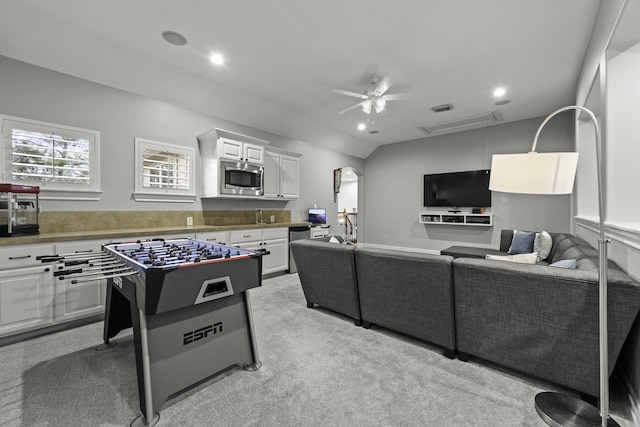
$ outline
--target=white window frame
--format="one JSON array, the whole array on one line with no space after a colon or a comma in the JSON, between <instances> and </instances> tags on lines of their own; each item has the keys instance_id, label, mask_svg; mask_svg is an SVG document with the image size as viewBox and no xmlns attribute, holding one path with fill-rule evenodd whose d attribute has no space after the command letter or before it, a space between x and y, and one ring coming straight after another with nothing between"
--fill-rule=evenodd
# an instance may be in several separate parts
<instances>
[{"instance_id":1,"label":"white window frame","mask_svg":"<svg viewBox=\"0 0 640 427\"><path fill-rule=\"evenodd\" d=\"M134 138L135 154L135 191L133 194L135 200L141 202L177 202L192 203L196 201L195 180L196 175L195 164L196 151L195 148L140 138ZM144 153L145 149L162 151L180 156L187 156L189 160L188 166L189 172L188 188L183 189L175 188L150 188L144 186Z\"/></svg>"},{"instance_id":2,"label":"white window frame","mask_svg":"<svg viewBox=\"0 0 640 427\"><path fill-rule=\"evenodd\" d=\"M46 200L99 200L102 193L100 185L100 135L99 131L7 115L0 115L0 153L1 157L0 166L0 176L3 182L9 182L28 185L35 185L40 187L40 198ZM12 129L16 129L47 134L54 134L70 138L89 140L89 164L90 178L87 184L24 179L16 180L12 179L12 157L13 153L12 136Z\"/></svg>"}]
</instances>

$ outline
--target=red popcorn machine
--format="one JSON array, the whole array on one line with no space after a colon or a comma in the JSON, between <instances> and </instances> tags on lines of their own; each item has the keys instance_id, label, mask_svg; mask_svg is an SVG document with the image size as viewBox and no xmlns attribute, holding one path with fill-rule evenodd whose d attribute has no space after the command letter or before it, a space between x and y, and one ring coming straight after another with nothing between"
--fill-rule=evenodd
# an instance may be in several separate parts
<instances>
[{"instance_id":1,"label":"red popcorn machine","mask_svg":"<svg viewBox=\"0 0 640 427\"><path fill-rule=\"evenodd\" d=\"M31 235L39 234L39 196L40 188L36 186L13 184L0 184L0 237Z\"/></svg>"}]
</instances>

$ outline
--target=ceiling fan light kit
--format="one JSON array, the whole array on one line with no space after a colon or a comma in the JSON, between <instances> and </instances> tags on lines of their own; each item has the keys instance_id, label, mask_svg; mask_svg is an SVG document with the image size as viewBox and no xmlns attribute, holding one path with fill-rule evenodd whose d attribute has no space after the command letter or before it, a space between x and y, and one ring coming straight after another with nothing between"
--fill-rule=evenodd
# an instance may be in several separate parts
<instances>
[{"instance_id":1,"label":"ceiling fan light kit","mask_svg":"<svg viewBox=\"0 0 640 427\"><path fill-rule=\"evenodd\" d=\"M363 94L339 89L334 89L332 92L365 100L358 103L339 112L341 114L356 108L361 107L364 114L369 114L373 111L378 114L385 110L387 101L396 101L420 98L420 94L385 94L393 83L392 79L389 75L378 81L378 77L374 75L370 77L369 85Z\"/></svg>"}]
</instances>

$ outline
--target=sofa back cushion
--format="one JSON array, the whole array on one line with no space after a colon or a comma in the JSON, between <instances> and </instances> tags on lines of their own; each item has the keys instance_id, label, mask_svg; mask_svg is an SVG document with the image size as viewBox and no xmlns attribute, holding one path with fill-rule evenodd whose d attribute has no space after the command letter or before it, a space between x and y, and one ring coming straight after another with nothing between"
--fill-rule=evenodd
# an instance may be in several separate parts
<instances>
[{"instance_id":1,"label":"sofa back cushion","mask_svg":"<svg viewBox=\"0 0 640 427\"><path fill-rule=\"evenodd\" d=\"M392 251L366 247L356 250L356 263L362 320L406 334L453 350L455 346L452 276L452 257L446 256L398 251Z\"/></svg>"},{"instance_id":2,"label":"sofa back cushion","mask_svg":"<svg viewBox=\"0 0 640 427\"><path fill-rule=\"evenodd\" d=\"M327 242L320 239L305 239L291 242L290 248L298 270L298 274L307 302L316 304L356 319L360 319L360 313L355 266L355 255L356 246Z\"/></svg>"},{"instance_id":3,"label":"sofa back cushion","mask_svg":"<svg viewBox=\"0 0 640 427\"><path fill-rule=\"evenodd\" d=\"M514 230L501 230L500 251L503 252L508 252L509 249L511 245L513 238Z\"/></svg>"}]
</instances>

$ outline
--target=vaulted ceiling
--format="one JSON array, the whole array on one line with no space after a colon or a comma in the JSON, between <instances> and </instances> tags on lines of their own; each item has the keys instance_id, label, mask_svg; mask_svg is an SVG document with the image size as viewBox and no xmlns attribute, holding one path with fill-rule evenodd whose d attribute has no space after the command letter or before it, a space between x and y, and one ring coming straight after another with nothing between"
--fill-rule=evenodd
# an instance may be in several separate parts
<instances>
[{"instance_id":1,"label":"vaulted ceiling","mask_svg":"<svg viewBox=\"0 0 640 427\"><path fill-rule=\"evenodd\" d=\"M0 2L0 54L33 64L167 102L305 142L364 158L380 145L427 137L421 127L497 111L502 123L546 115L558 107L574 102L576 82L599 6L599 0L401 0L328 0L313 2L306 0L22 0ZM394 83L387 93L417 93L418 99L389 102L385 113L368 116L359 107L342 114L337 113L360 100L332 92L334 88L362 94L371 75L392 76ZM187 44L179 47L166 42L160 35L169 29L185 36ZM213 51L225 55L225 64L215 67L208 59ZM454 109L436 114L430 107L450 103ZM496 87L504 87L507 93L498 99L491 94ZM364 131L356 128L361 122L368 126Z\"/></svg>"}]
</instances>

